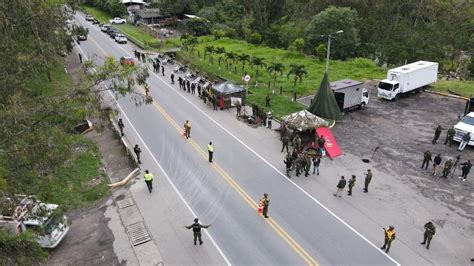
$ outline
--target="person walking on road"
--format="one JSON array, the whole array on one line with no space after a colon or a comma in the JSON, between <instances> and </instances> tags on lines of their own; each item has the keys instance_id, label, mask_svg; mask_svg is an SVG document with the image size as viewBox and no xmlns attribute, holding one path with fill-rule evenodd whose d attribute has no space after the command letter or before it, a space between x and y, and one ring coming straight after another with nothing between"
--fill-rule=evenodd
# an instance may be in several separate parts
<instances>
[{"instance_id":1,"label":"person walking on road","mask_svg":"<svg viewBox=\"0 0 474 266\"><path fill-rule=\"evenodd\" d=\"M273 120L272 113L270 112L268 112L267 121L267 125L269 129L272 129L272 118Z\"/></svg>"},{"instance_id":2,"label":"person walking on road","mask_svg":"<svg viewBox=\"0 0 474 266\"><path fill-rule=\"evenodd\" d=\"M467 177L467 176L469 173L472 166L472 164L470 160L467 160L467 161L461 164L461 168L462 174L459 178L463 178L462 182L463 181L465 181Z\"/></svg>"},{"instance_id":3,"label":"person walking on road","mask_svg":"<svg viewBox=\"0 0 474 266\"><path fill-rule=\"evenodd\" d=\"M162 76L165 76L164 70L164 66L162 64L161 68Z\"/></svg>"},{"instance_id":4,"label":"person walking on road","mask_svg":"<svg viewBox=\"0 0 474 266\"><path fill-rule=\"evenodd\" d=\"M171 84L175 84L174 79L174 75L172 72L170 77L171 81Z\"/></svg>"},{"instance_id":5,"label":"person walking on road","mask_svg":"<svg viewBox=\"0 0 474 266\"><path fill-rule=\"evenodd\" d=\"M428 150L424 152L424 157L423 162L421 168L422 170L425 166L425 170L427 170L429 164L432 160L432 154L430 150Z\"/></svg>"},{"instance_id":6,"label":"person walking on road","mask_svg":"<svg viewBox=\"0 0 474 266\"><path fill-rule=\"evenodd\" d=\"M344 189L346 185L346 181L344 177L345 176L341 176L341 178L338 183L336 187L337 187L337 192L334 194L332 195L337 196L341 197L343 190Z\"/></svg>"},{"instance_id":7,"label":"person walking on road","mask_svg":"<svg viewBox=\"0 0 474 266\"><path fill-rule=\"evenodd\" d=\"M262 199L261 197L260 202L263 206L263 211L262 213L265 218L269 218L268 214L268 210L270 199L269 201L268 194L266 193L264 193Z\"/></svg>"},{"instance_id":8,"label":"person walking on road","mask_svg":"<svg viewBox=\"0 0 474 266\"><path fill-rule=\"evenodd\" d=\"M319 174L319 166L321 161L321 157L322 156L318 155L312 158L313 164L313 176L316 172L318 176Z\"/></svg>"},{"instance_id":9,"label":"person walking on road","mask_svg":"<svg viewBox=\"0 0 474 266\"><path fill-rule=\"evenodd\" d=\"M352 196L352 188L354 187L356 180L356 176L354 175L353 174L350 180L349 178L348 187L348 195L351 196Z\"/></svg>"},{"instance_id":10,"label":"person walking on road","mask_svg":"<svg viewBox=\"0 0 474 266\"><path fill-rule=\"evenodd\" d=\"M136 144L133 150L136 156L138 164L141 164L140 156L141 150L138 145L139 144Z\"/></svg>"},{"instance_id":11,"label":"person walking on road","mask_svg":"<svg viewBox=\"0 0 474 266\"><path fill-rule=\"evenodd\" d=\"M443 128L442 129L441 125L438 125L435 130L434 137L432 141L432 144L436 144L438 139L439 139L441 132Z\"/></svg>"},{"instance_id":12,"label":"person walking on road","mask_svg":"<svg viewBox=\"0 0 474 266\"><path fill-rule=\"evenodd\" d=\"M124 128L124 124L122 119L121 117L118 121L118 124L120 131L121 136L124 136L123 130Z\"/></svg>"},{"instance_id":13,"label":"person walking on road","mask_svg":"<svg viewBox=\"0 0 474 266\"><path fill-rule=\"evenodd\" d=\"M390 225L388 229L383 228L384 232L384 245L380 248L386 251L386 253L388 253L391 246L391 243L394 239L395 241L396 236L394 228L394 226Z\"/></svg>"},{"instance_id":14,"label":"person walking on road","mask_svg":"<svg viewBox=\"0 0 474 266\"><path fill-rule=\"evenodd\" d=\"M209 142L208 147L209 161L211 164L213 161L213 155L214 149L212 145L212 142Z\"/></svg>"},{"instance_id":15,"label":"person walking on road","mask_svg":"<svg viewBox=\"0 0 474 266\"><path fill-rule=\"evenodd\" d=\"M439 154L437 155L436 155L433 161L433 169L432 174L433 176L436 175L436 171L437 167L441 164L442 158L441 160L441 155Z\"/></svg>"},{"instance_id":16,"label":"person walking on road","mask_svg":"<svg viewBox=\"0 0 474 266\"><path fill-rule=\"evenodd\" d=\"M458 151L462 151L469 142L470 142L471 138L470 133L467 133L463 135L462 140L458 148Z\"/></svg>"},{"instance_id":17,"label":"person walking on road","mask_svg":"<svg viewBox=\"0 0 474 266\"><path fill-rule=\"evenodd\" d=\"M83 63L82 54L80 53L78 54L81 65Z\"/></svg>"},{"instance_id":18,"label":"person walking on road","mask_svg":"<svg viewBox=\"0 0 474 266\"><path fill-rule=\"evenodd\" d=\"M445 145L447 145L449 142L449 147L453 146L452 145L453 140L455 133L455 131L453 127L452 127L448 129L446 137L444 144Z\"/></svg>"},{"instance_id":19,"label":"person walking on road","mask_svg":"<svg viewBox=\"0 0 474 266\"><path fill-rule=\"evenodd\" d=\"M188 140L190 137L191 123L190 125L189 120L185 120L187 121L184 124L185 136Z\"/></svg>"},{"instance_id":20,"label":"person walking on road","mask_svg":"<svg viewBox=\"0 0 474 266\"><path fill-rule=\"evenodd\" d=\"M148 171L150 170L145 170L144 179L146 183L147 187L149 191L149 193L151 193L153 188L153 183L152 185L153 179L153 175Z\"/></svg>"},{"instance_id":21,"label":"person walking on road","mask_svg":"<svg viewBox=\"0 0 474 266\"><path fill-rule=\"evenodd\" d=\"M286 157L284 161L284 162L286 166L286 174L288 178L291 178L290 173L291 168L292 166L292 162L293 164L292 158L289 152L288 152Z\"/></svg>"},{"instance_id":22,"label":"person walking on road","mask_svg":"<svg viewBox=\"0 0 474 266\"><path fill-rule=\"evenodd\" d=\"M194 222L194 223L188 226L185 226L185 228L194 230L193 231L194 245L198 244L197 243L197 241L198 239L201 246L203 244L201 230L202 228L206 229L210 227L211 225L212 224L207 225L203 225L199 223L199 219L195 217Z\"/></svg>"},{"instance_id":23,"label":"person walking on road","mask_svg":"<svg viewBox=\"0 0 474 266\"><path fill-rule=\"evenodd\" d=\"M426 244L426 248L429 249L430 243L432 239L433 236L435 235L436 229L435 225L430 221L424 225L424 229L425 229L423 241L421 244L424 245Z\"/></svg>"},{"instance_id":24,"label":"person walking on road","mask_svg":"<svg viewBox=\"0 0 474 266\"><path fill-rule=\"evenodd\" d=\"M364 193L368 193L368 187L370 183L372 178L372 174L371 169L368 169L366 174L364 175L366 175L364 183Z\"/></svg>"}]
</instances>

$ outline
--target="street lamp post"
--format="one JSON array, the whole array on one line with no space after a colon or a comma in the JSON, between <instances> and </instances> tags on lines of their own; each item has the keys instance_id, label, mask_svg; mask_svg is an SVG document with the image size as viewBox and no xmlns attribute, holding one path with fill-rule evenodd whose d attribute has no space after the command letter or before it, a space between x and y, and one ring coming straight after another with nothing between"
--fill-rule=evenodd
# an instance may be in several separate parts
<instances>
[{"instance_id":1,"label":"street lamp post","mask_svg":"<svg viewBox=\"0 0 474 266\"><path fill-rule=\"evenodd\" d=\"M342 30L340 30L338 31L327 35L328 39L327 49L326 66L326 73L329 74L329 65L330 51L331 37L336 34L339 34L345 32Z\"/></svg>"}]
</instances>

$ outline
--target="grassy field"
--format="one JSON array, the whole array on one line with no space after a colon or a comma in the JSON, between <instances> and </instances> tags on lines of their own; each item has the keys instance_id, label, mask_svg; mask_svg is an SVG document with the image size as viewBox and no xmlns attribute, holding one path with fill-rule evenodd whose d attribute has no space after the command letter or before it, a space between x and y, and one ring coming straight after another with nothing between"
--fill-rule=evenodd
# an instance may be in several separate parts
<instances>
[{"instance_id":1,"label":"grassy field","mask_svg":"<svg viewBox=\"0 0 474 266\"><path fill-rule=\"evenodd\" d=\"M444 80L440 80L431 88L436 91L455 93L463 96L470 97L474 97L474 81L462 81L450 80L448 81Z\"/></svg>"},{"instance_id":2,"label":"grassy field","mask_svg":"<svg viewBox=\"0 0 474 266\"><path fill-rule=\"evenodd\" d=\"M272 102L270 110L278 117L300 110L303 108L300 104L293 102L291 97L293 90L297 93L297 97L314 94L320 83L325 71L325 61L321 61L305 56L300 53L281 49L273 49L261 46L252 45L244 41L229 39L227 38L216 40L206 36L201 38L193 53L185 51L180 52L180 58L188 61L190 65L198 68L207 73L212 73L218 76L238 83L243 84L242 77L246 73L250 75L252 79L249 84L250 89L249 102L258 104L264 107L266 94L271 94ZM225 60L222 60L221 65L218 64L218 57L223 55L212 54L213 60L213 64L209 63L209 57L204 58L204 50L206 46L223 47L228 52L233 52L239 54L243 53L255 57L262 57L268 67L272 62L281 63L286 67L282 75L278 74L276 80L275 87L273 87L273 78L266 70L266 66L259 69L258 87L255 87L255 83L256 69L247 62L243 72L241 62L235 62L232 64L231 71L227 69ZM362 59L358 58L350 61L330 61L330 79L334 81L346 78L363 81L371 79L377 79L385 77L385 70L376 66L375 63L367 59ZM301 83L298 82L294 88L293 76L287 77L290 64L304 65L308 74ZM271 88L269 90L268 81L272 82ZM283 92L280 96L280 86Z\"/></svg>"},{"instance_id":3,"label":"grassy field","mask_svg":"<svg viewBox=\"0 0 474 266\"><path fill-rule=\"evenodd\" d=\"M69 209L73 209L85 206L101 198L108 193L107 180L106 176L101 172L101 162L97 146L92 142L83 136L70 134L63 140L73 152L73 158L57 168L54 175L49 178L48 187L42 189L42 193L38 195L43 201L59 204ZM46 75L37 76L25 81L25 85L31 88L40 89L42 96L60 96L66 93L68 89L73 85L72 81L66 73L62 64L58 64L51 70L52 82L48 81Z\"/></svg>"}]
</instances>

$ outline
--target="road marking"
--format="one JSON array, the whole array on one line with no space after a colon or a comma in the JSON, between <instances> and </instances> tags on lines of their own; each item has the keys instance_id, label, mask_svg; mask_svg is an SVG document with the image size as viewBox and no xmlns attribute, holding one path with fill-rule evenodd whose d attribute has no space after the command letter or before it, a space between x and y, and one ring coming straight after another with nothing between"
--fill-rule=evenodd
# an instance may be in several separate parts
<instances>
[{"instance_id":1,"label":"road marking","mask_svg":"<svg viewBox=\"0 0 474 266\"><path fill-rule=\"evenodd\" d=\"M377 246L365 237L333 212L302 188L291 180L287 179L285 175L269 162L254 150L237 137L211 117L201 109L184 96L179 93L170 85L158 75L153 72L151 73L160 80L169 88L175 93L201 113L219 127L231 136L264 162L273 169L277 172L288 182L297 188L301 191L312 200L334 217L339 221L364 240L376 250L397 265L400 266L400 263L384 252L380 250L378 246ZM128 54L131 55L131 53L120 46L117 46L121 49Z\"/></svg>"},{"instance_id":2,"label":"road marking","mask_svg":"<svg viewBox=\"0 0 474 266\"><path fill-rule=\"evenodd\" d=\"M110 90L107 90L109 94L115 102L123 115L137 135L137 136L149 153L154 161L157 165L177 194L181 200L194 217L198 217L191 207L186 201L182 195L174 184L169 176L155 157L140 135L136 129L133 124L123 110L117 100L116 101L114 96ZM211 241L215 247L228 266L232 265L224 253L211 235L206 229L204 232L208 237ZM77 47L84 55L86 59L88 59L81 47L77 45Z\"/></svg>"}]
</instances>

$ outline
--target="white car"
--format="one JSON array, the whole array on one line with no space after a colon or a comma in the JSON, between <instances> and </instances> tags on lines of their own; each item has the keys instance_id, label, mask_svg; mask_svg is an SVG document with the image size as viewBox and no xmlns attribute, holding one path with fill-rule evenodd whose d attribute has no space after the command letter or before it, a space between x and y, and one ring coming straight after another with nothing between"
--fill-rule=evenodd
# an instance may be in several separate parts
<instances>
[{"instance_id":1,"label":"white car","mask_svg":"<svg viewBox=\"0 0 474 266\"><path fill-rule=\"evenodd\" d=\"M114 24L125 24L126 22L126 20L122 18L118 17L116 17L114 18L109 20L109 23Z\"/></svg>"},{"instance_id":2,"label":"white car","mask_svg":"<svg viewBox=\"0 0 474 266\"><path fill-rule=\"evenodd\" d=\"M110 28L110 24L104 24L100 26L100 30L103 32L105 32Z\"/></svg>"},{"instance_id":3,"label":"white car","mask_svg":"<svg viewBox=\"0 0 474 266\"><path fill-rule=\"evenodd\" d=\"M93 21L94 19L94 17L90 15L86 15L85 20L88 21Z\"/></svg>"},{"instance_id":4,"label":"white car","mask_svg":"<svg viewBox=\"0 0 474 266\"><path fill-rule=\"evenodd\" d=\"M467 144L474 147L474 112L470 112L459 122L454 126L455 133L454 140L454 141L461 142L464 135L469 132L471 136L471 141Z\"/></svg>"},{"instance_id":5,"label":"white car","mask_svg":"<svg viewBox=\"0 0 474 266\"><path fill-rule=\"evenodd\" d=\"M120 43L127 43L128 40L127 39L123 34L116 34L115 37L115 42Z\"/></svg>"}]
</instances>

